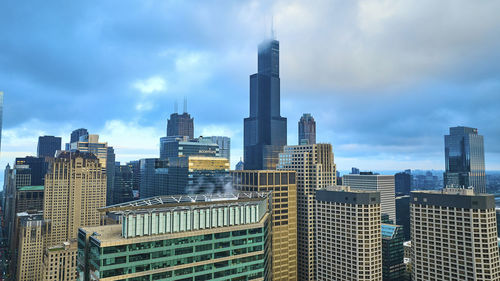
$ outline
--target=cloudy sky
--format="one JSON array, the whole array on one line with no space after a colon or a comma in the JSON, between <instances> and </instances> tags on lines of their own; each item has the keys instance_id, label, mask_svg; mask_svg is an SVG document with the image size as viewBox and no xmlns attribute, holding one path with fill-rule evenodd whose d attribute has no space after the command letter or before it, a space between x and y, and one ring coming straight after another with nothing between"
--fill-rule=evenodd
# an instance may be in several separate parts
<instances>
[{"instance_id":1,"label":"cloudy sky","mask_svg":"<svg viewBox=\"0 0 500 281\"><path fill-rule=\"evenodd\" d=\"M312 113L317 122L318 141L332 143L338 170L347 170L354 166L365 170L444 169L443 136L451 125L475 126L485 138L487 170L500 170L500 12L500 1L371 0L367 1L169 1L160 0L100 1L23 1L7 0L0 3L0 90L5 92L1 162L2 168L16 157L35 154L38 135L58 135L68 142L70 131L84 126L114 147L119 161L158 156L158 139L165 134L167 116L173 111L175 101L188 100L188 110L195 119L195 135L226 135L232 137L232 166L242 154L243 118L249 114L249 75L257 71L257 44L269 35L273 20L280 46L282 115L288 118L288 144L297 144L297 121L304 112Z\"/></svg>"}]
</instances>

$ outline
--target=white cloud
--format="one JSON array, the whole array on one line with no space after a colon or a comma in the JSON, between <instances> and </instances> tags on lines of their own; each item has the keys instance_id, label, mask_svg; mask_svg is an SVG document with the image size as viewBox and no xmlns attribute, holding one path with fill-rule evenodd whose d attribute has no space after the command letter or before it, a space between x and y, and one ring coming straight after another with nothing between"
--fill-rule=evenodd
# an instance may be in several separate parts
<instances>
[{"instance_id":1,"label":"white cloud","mask_svg":"<svg viewBox=\"0 0 500 281\"><path fill-rule=\"evenodd\" d=\"M154 76L149 78L135 81L132 85L132 87L140 91L142 94L147 95L154 94L152 93L162 92L166 91L167 85L166 80L159 76Z\"/></svg>"}]
</instances>

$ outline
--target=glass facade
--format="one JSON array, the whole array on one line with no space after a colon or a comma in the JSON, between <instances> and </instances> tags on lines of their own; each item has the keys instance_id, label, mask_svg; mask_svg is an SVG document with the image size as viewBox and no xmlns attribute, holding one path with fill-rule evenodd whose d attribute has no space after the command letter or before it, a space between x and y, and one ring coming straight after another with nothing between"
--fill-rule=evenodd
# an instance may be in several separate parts
<instances>
[{"instance_id":1,"label":"glass facade","mask_svg":"<svg viewBox=\"0 0 500 281\"><path fill-rule=\"evenodd\" d=\"M483 136L479 135L476 128L462 127L451 127L449 135L445 135L445 166L446 170L444 174L444 186L466 187L473 187L476 192L485 193L486 189L484 150L484 143Z\"/></svg>"},{"instance_id":2,"label":"glass facade","mask_svg":"<svg viewBox=\"0 0 500 281\"><path fill-rule=\"evenodd\" d=\"M250 76L250 113L249 117L244 119L244 153L245 169L250 170L271 170L276 168L279 158L279 153L283 152L283 148L287 143L287 119L280 116L280 89L279 66L279 42L276 40L267 40L259 45L258 52L258 72Z\"/></svg>"},{"instance_id":3,"label":"glass facade","mask_svg":"<svg viewBox=\"0 0 500 281\"><path fill-rule=\"evenodd\" d=\"M264 227L177 238L173 239L165 239L106 247L100 247L99 237L89 237L89 280L103 280L107 278L120 276L125 278L119 280L213 280L251 280L265 277L267 265L266 252L266 243L268 243L268 228ZM83 257L85 249L85 233L81 232L79 236L79 257ZM79 267L79 274L83 275L83 267ZM124 276L137 276L128 278Z\"/></svg>"},{"instance_id":4,"label":"glass facade","mask_svg":"<svg viewBox=\"0 0 500 281\"><path fill-rule=\"evenodd\" d=\"M406 267L404 263L404 248L403 244L404 240L404 234L403 227L398 225L387 224L381 223L382 233L382 272L384 281L400 281L407 280L405 269Z\"/></svg>"}]
</instances>

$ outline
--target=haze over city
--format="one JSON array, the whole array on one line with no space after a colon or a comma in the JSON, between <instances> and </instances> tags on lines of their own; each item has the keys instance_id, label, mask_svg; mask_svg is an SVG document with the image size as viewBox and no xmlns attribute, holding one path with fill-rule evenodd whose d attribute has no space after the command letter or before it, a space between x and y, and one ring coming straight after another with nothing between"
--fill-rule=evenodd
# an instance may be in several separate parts
<instances>
[{"instance_id":1,"label":"haze over city","mask_svg":"<svg viewBox=\"0 0 500 281\"><path fill-rule=\"evenodd\" d=\"M443 137L453 125L476 127L484 137L486 170L500 170L500 128L494 121L498 119L500 76L499 38L500 22L492 11L500 11L500 3L459 1L451 10L446 2L424 1L272 1L228 1L187 3L178 1L98 2L36 2L24 5L16 1L3 2L1 21L3 39L0 48L0 89L5 92L1 162L2 168L15 158L36 153L37 137L43 134L61 136L66 143L73 128L85 127L114 147L118 162L158 156L158 139L165 134L166 122L177 100L181 112L183 98L187 96L189 113L194 117L196 135L224 135L232 138L232 169L243 154L243 118L248 117L249 75L257 71L256 56L257 44L270 35L272 22L280 45L281 115L288 118L288 144L297 144L297 122L303 113L312 113L317 123L317 141L332 143L338 170L348 170L353 166L366 170L444 169Z\"/></svg>"}]
</instances>

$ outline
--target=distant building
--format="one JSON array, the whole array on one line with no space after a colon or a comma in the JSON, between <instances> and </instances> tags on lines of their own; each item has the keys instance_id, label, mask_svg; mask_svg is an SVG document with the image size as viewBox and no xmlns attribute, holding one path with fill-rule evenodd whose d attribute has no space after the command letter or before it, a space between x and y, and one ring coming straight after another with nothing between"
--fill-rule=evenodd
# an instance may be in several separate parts
<instances>
[{"instance_id":1,"label":"distant building","mask_svg":"<svg viewBox=\"0 0 500 281\"><path fill-rule=\"evenodd\" d=\"M177 194L198 194L225 193L231 191L231 177L229 173L230 168L228 159L220 157L187 156L189 157L175 157L169 158L168 179L168 190L166 194L174 195Z\"/></svg>"},{"instance_id":2,"label":"distant building","mask_svg":"<svg viewBox=\"0 0 500 281\"><path fill-rule=\"evenodd\" d=\"M409 241L410 239L410 198L409 194L404 196L399 196L395 198L396 210L396 224L399 225L403 226L404 235L405 241Z\"/></svg>"},{"instance_id":3,"label":"distant building","mask_svg":"<svg viewBox=\"0 0 500 281\"><path fill-rule=\"evenodd\" d=\"M358 168L352 167L350 175L351 174L355 174L353 175L360 174L360 170Z\"/></svg>"},{"instance_id":4,"label":"distant building","mask_svg":"<svg viewBox=\"0 0 500 281\"><path fill-rule=\"evenodd\" d=\"M108 207L106 211L121 215L121 224L80 228L78 246L78 280L124 280L131 276L139 280L271 280L271 208L268 193L256 193L247 192L217 195L170 196L155 197L145 201L134 201L134 208L128 203L116 206ZM112 263L108 255L118 255Z\"/></svg>"},{"instance_id":5,"label":"distant building","mask_svg":"<svg viewBox=\"0 0 500 281\"><path fill-rule=\"evenodd\" d=\"M446 170L444 174L444 186L467 187L473 186L476 192L486 193L485 165L484 154L484 143L483 136L478 134L478 130L475 128L463 127L450 127L450 135L445 135L445 166Z\"/></svg>"},{"instance_id":6,"label":"distant building","mask_svg":"<svg viewBox=\"0 0 500 281\"><path fill-rule=\"evenodd\" d=\"M359 280L382 281L382 241L380 215L380 193L376 191L353 191L346 187L335 186L316 191L315 201L316 219L314 232L317 237L316 244L317 251L316 274L315 279L310 280L325 281L338 280L355 281ZM363 231L362 235L357 231Z\"/></svg>"},{"instance_id":7,"label":"distant building","mask_svg":"<svg viewBox=\"0 0 500 281\"><path fill-rule=\"evenodd\" d=\"M168 160L161 159L155 158L140 159L140 175L139 194L140 198L147 198L155 196L166 195L168 194Z\"/></svg>"},{"instance_id":8,"label":"distant building","mask_svg":"<svg viewBox=\"0 0 500 281\"><path fill-rule=\"evenodd\" d=\"M383 281L402 281L406 280L406 266L404 263L404 236L403 227L399 225L388 224L382 223L382 269Z\"/></svg>"},{"instance_id":9,"label":"distant building","mask_svg":"<svg viewBox=\"0 0 500 281\"><path fill-rule=\"evenodd\" d=\"M314 203L315 195L318 189L328 187L336 184L336 167L334 163L334 156L331 144L313 144L311 145L285 146L284 152L280 154L280 161L277 170L284 171L296 171L297 179L297 211L298 215L297 219L298 277L299 280L315 280L316 261L317 257L315 250L315 245L316 235L314 231L316 215Z\"/></svg>"},{"instance_id":10,"label":"distant building","mask_svg":"<svg viewBox=\"0 0 500 281\"><path fill-rule=\"evenodd\" d=\"M345 186L349 186L354 190L373 190L381 192L381 202L382 214L388 214L391 221L396 222L395 193L394 176L386 175L374 175L370 173L366 174L356 175L352 174L343 176L343 183Z\"/></svg>"},{"instance_id":11,"label":"distant building","mask_svg":"<svg viewBox=\"0 0 500 281\"><path fill-rule=\"evenodd\" d=\"M160 157L162 159L166 159L170 157L179 157L196 156L221 157L219 145L215 143L209 138L200 138L195 139L187 140L180 138L166 140L162 138L164 140L161 144Z\"/></svg>"},{"instance_id":12,"label":"distant building","mask_svg":"<svg viewBox=\"0 0 500 281\"><path fill-rule=\"evenodd\" d=\"M83 128L79 128L81 129L77 129L72 132L70 138L70 144L76 142L78 142L80 139L80 137L85 136L89 134L87 129Z\"/></svg>"},{"instance_id":13,"label":"distant building","mask_svg":"<svg viewBox=\"0 0 500 281\"><path fill-rule=\"evenodd\" d=\"M240 161L236 164L235 169L236 170L244 170L244 163L240 157Z\"/></svg>"},{"instance_id":14,"label":"distant building","mask_svg":"<svg viewBox=\"0 0 500 281\"><path fill-rule=\"evenodd\" d=\"M99 142L99 135L95 134L88 134L80 137L80 139L76 142L71 143L71 151L77 151L91 153L95 155L98 158L102 168L105 172L106 176L106 193L108 197L106 199L107 204L111 204L111 199L110 197L113 192L114 180L114 169L115 158L114 149L105 142Z\"/></svg>"},{"instance_id":15,"label":"distant building","mask_svg":"<svg viewBox=\"0 0 500 281\"><path fill-rule=\"evenodd\" d=\"M3 110L4 98L4 94L1 90L0 92L0 152L1 150L1 140L2 132L3 116Z\"/></svg>"},{"instance_id":16,"label":"distant building","mask_svg":"<svg viewBox=\"0 0 500 281\"><path fill-rule=\"evenodd\" d=\"M497 236L494 195L484 194L475 194L472 189L449 188L441 191L413 191L410 196L412 221L411 228L412 280L417 281L440 280L487 280L496 281L500 280L500 263Z\"/></svg>"},{"instance_id":17,"label":"distant building","mask_svg":"<svg viewBox=\"0 0 500 281\"><path fill-rule=\"evenodd\" d=\"M244 149L245 169L250 170L271 170L275 169L279 161L279 154L283 152L283 148L287 143L287 119L280 116L280 88L279 65L279 42L273 39L267 40L260 44L258 48L258 72L250 76L250 112L249 117L244 119Z\"/></svg>"},{"instance_id":18,"label":"distant building","mask_svg":"<svg viewBox=\"0 0 500 281\"><path fill-rule=\"evenodd\" d=\"M168 119L167 124L167 136L185 136L190 139L194 139L194 118L190 117L192 116L186 112L182 114L174 113L170 115L170 119Z\"/></svg>"},{"instance_id":19,"label":"distant building","mask_svg":"<svg viewBox=\"0 0 500 281\"><path fill-rule=\"evenodd\" d=\"M219 147L219 151L220 157L223 157L229 160L230 163L230 149L231 144L230 139L229 137L221 136L208 136L210 137L205 137L203 138L209 139L214 143L216 143Z\"/></svg>"},{"instance_id":20,"label":"distant building","mask_svg":"<svg viewBox=\"0 0 500 281\"><path fill-rule=\"evenodd\" d=\"M252 171L246 170L244 171L232 171L232 186L237 190L245 192L272 192L273 225L272 246L272 262L273 280L284 280L297 281L297 194L296 171L256 170Z\"/></svg>"},{"instance_id":21,"label":"distant building","mask_svg":"<svg viewBox=\"0 0 500 281\"><path fill-rule=\"evenodd\" d=\"M305 112L298 123L298 143L299 145L306 144L316 144L316 123L314 119L311 114Z\"/></svg>"},{"instance_id":22,"label":"distant building","mask_svg":"<svg viewBox=\"0 0 500 281\"><path fill-rule=\"evenodd\" d=\"M25 186L17 189L16 194L16 209L15 213L25 212L30 211L28 212L43 211L44 190L44 186Z\"/></svg>"},{"instance_id":23,"label":"distant building","mask_svg":"<svg viewBox=\"0 0 500 281\"><path fill-rule=\"evenodd\" d=\"M47 136L40 136L38 140L37 153L37 157L55 157L55 155L56 151L61 150L61 137Z\"/></svg>"},{"instance_id":24,"label":"distant building","mask_svg":"<svg viewBox=\"0 0 500 281\"><path fill-rule=\"evenodd\" d=\"M396 195L409 195L411 190L412 178L411 174L407 172L399 172L401 173L397 173L394 175L395 179L395 191Z\"/></svg>"},{"instance_id":25,"label":"distant building","mask_svg":"<svg viewBox=\"0 0 500 281\"><path fill-rule=\"evenodd\" d=\"M133 190L134 178L134 174L132 168L128 165L120 165L119 162L115 166L114 185L113 192L111 196L111 204L118 204L134 200Z\"/></svg>"},{"instance_id":26,"label":"distant building","mask_svg":"<svg viewBox=\"0 0 500 281\"><path fill-rule=\"evenodd\" d=\"M136 200L139 196L138 195L139 193L140 179L141 174L140 169L140 160L135 160L127 163L127 167L128 165L131 169L133 174L133 185L134 197Z\"/></svg>"},{"instance_id":27,"label":"distant building","mask_svg":"<svg viewBox=\"0 0 500 281\"><path fill-rule=\"evenodd\" d=\"M47 171L48 167L48 163L45 158L27 156L25 157L19 157L15 159L15 165L18 167L24 167L25 169L29 169L30 179L30 183L27 183L26 186L30 186L31 185L36 186L40 186L44 185L45 179L45 175Z\"/></svg>"}]
</instances>

